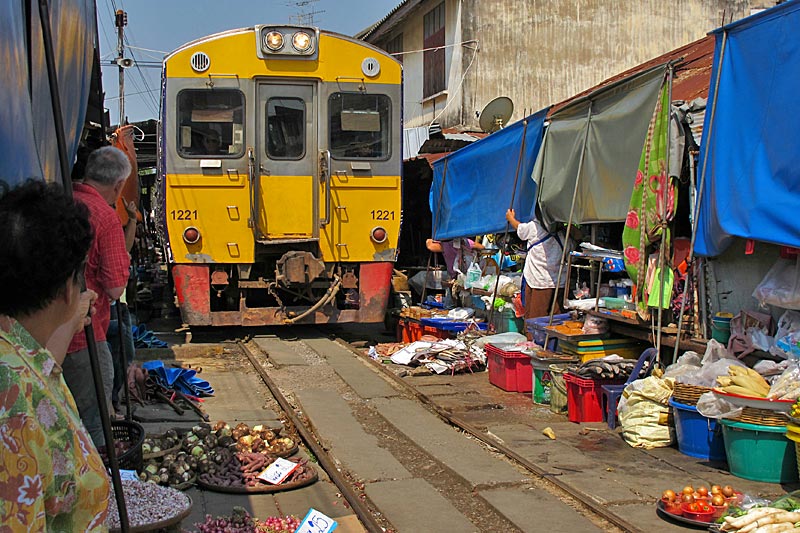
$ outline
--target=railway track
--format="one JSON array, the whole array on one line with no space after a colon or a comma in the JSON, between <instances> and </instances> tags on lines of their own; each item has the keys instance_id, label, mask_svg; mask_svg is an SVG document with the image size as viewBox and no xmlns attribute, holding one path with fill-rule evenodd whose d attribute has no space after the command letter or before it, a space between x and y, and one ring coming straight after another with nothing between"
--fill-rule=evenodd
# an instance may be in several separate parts
<instances>
[{"instance_id":1,"label":"railway track","mask_svg":"<svg viewBox=\"0 0 800 533\"><path fill-rule=\"evenodd\" d=\"M327 339L332 349L336 345L356 354L363 365L378 373L405 397L414 399L453 427L478 440L491 451L501 455L537 483L537 489L543 488L603 530L639 532L644 531L608 509L550 472L526 458L498 439L476 427L450 410L442 407L432 398L418 390L401 377L380 365L363 358L356 349L344 340L339 338L335 340ZM281 386L270 376L276 371L269 362L269 369L262 362L265 354L270 361L270 353L251 342L238 340L238 346L293 425L309 450L317 459L357 516L366 530L370 532L383 532L394 529L381 510L365 496L362 483L357 482L346 469L340 469L335 458L328 451L321 438L304 415L299 415L296 409L296 399L287 398L281 390ZM328 333L313 329L305 338L294 341L324 359L325 348L320 349L320 341L313 347L308 344L307 337L328 338ZM508 521L496 531L514 531L514 525ZM481 526L481 531L495 530L490 526ZM484 508L477 515L495 512Z\"/></svg>"}]
</instances>

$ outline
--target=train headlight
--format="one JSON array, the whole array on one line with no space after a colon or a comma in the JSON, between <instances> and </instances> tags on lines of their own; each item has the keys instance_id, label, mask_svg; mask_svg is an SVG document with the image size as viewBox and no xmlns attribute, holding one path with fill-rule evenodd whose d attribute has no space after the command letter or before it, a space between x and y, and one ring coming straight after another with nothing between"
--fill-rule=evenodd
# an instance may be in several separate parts
<instances>
[{"instance_id":1,"label":"train headlight","mask_svg":"<svg viewBox=\"0 0 800 533\"><path fill-rule=\"evenodd\" d=\"M302 53L306 53L310 50L312 41L311 36L307 33L303 31L298 31L293 35L292 40L292 45L297 51Z\"/></svg>"},{"instance_id":2,"label":"train headlight","mask_svg":"<svg viewBox=\"0 0 800 533\"><path fill-rule=\"evenodd\" d=\"M183 239L185 243L189 245L195 244L200 241L201 235L199 231L196 227L190 226L183 231Z\"/></svg>"},{"instance_id":3,"label":"train headlight","mask_svg":"<svg viewBox=\"0 0 800 533\"><path fill-rule=\"evenodd\" d=\"M283 34L278 31L271 31L266 33L264 37L264 44L269 50L274 51L278 51L282 49L284 45L284 38Z\"/></svg>"},{"instance_id":4,"label":"train headlight","mask_svg":"<svg viewBox=\"0 0 800 533\"><path fill-rule=\"evenodd\" d=\"M375 243L380 244L384 243L388 239L388 234L385 228L379 226L372 229L370 235L371 238Z\"/></svg>"}]
</instances>

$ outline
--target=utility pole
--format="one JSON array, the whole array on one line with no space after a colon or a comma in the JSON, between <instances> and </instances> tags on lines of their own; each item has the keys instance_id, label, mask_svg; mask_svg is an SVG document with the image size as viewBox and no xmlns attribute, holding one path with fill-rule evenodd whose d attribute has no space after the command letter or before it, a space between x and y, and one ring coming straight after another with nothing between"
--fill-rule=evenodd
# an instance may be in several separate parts
<instances>
[{"instance_id":1,"label":"utility pole","mask_svg":"<svg viewBox=\"0 0 800 533\"><path fill-rule=\"evenodd\" d=\"M124 79L124 72L125 68L123 67L124 61L124 28L127 24L127 13L122 10L117 10L115 14L115 24L117 28L118 39L117 50L118 54L117 59L119 74L119 126L121 126L126 122L125 118Z\"/></svg>"}]
</instances>

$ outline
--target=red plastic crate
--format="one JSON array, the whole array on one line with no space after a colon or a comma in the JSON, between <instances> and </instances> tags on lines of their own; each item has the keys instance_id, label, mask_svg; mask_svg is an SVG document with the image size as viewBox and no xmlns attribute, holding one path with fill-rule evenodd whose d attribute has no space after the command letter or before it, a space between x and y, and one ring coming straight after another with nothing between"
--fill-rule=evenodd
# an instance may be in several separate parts
<instances>
[{"instance_id":1,"label":"red plastic crate","mask_svg":"<svg viewBox=\"0 0 800 533\"><path fill-rule=\"evenodd\" d=\"M567 391L568 419L572 422L601 422L605 419L602 407L602 393L601 386L609 384L620 384L625 382L618 380L594 380L582 378L567 371L564 375Z\"/></svg>"},{"instance_id":2,"label":"red plastic crate","mask_svg":"<svg viewBox=\"0 0 800 533\"><path fill-rule=\"evenodd\" d=\"M490 383L506 391L513 392L523 392L528 393L533 390L533 377L530 356L521 352L505 351L487 342L485 349L488 362Z\"/></svg>"},{"instance_id":3,"label":"red plastic crate","mask_svg":"<svg viewBox=\"0 0 800 533\"><path fill-rule=\"evenodd\" d=\"M419 322L405 319L401 319L398 321L397 332L397 336L398 342L409 343L419 340L423 335L423 327Z\"/></svg>"}]
</instances>

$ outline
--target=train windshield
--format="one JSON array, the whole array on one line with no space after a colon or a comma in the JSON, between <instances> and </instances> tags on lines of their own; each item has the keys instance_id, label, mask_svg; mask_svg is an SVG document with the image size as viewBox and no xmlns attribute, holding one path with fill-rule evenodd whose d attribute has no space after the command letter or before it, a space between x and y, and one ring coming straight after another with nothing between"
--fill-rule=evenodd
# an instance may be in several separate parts
<instances>
[{"instance_id":1,"label":"train windshield","mask_svg":"<svg viewBox=\"0 0 800 533\"><path fill-rule=\"evenodd\" d=\"M243 152L243 134L244 96L241 91L234 89L202 90L184 90L179 93L177 109L178 117L178 145L180 155L186 157L234 157L241 156Z\"/></svg>"},{"instance_id":2,"label":"train windshield","mask_svg":"<svg viewBox=\"0 0 800 533\"><path fill-rule=\"evenodd\" d=\"M267 119L266 123L267 131L267 143L266 147L268 156L273 159L302 159L305 154L305 102L302 98L276 97L268 99L267 106Z\"/></svg>"},{"instance_id":3,"label":"train windshield","mask_svg":"<svg viewBox=\"0 0 800 533\"><path fill-rule=\"evenodd\" d=\"M329 107L330 135L329 144L332 157L338 159L371 159L384 160L390 157L391 128L390 121L391 104L389 96L355 93L336 92L329 97Z\"/></svg>"}]
</instances>

